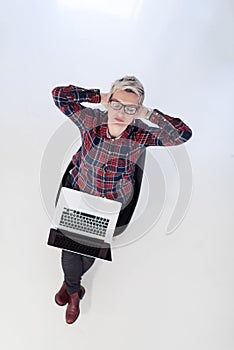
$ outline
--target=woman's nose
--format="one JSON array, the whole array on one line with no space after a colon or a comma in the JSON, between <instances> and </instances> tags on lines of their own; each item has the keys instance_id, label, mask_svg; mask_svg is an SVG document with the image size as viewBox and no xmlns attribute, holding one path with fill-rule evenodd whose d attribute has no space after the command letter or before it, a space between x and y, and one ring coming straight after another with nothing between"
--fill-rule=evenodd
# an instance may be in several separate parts
<instances>
[{"instance_id":1,"label":"woman's nose","mask_svg":"<svg viewBox=\"0 0 234 350\"><path fill-rule=\"evenodd\" d=\"M117 115L118 113L118 116L120 116L124 117L125 115L124 108L123 107L119 110L118 111Z\"/></svg>"}]
</instances>

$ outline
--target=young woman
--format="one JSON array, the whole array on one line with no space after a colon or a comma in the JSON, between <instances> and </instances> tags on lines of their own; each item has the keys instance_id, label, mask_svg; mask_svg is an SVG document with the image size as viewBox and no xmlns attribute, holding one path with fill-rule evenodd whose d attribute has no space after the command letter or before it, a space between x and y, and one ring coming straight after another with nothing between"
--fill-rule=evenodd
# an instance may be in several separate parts
<instances>
[{"instance_id":1,"label":"young woman","mask_svg":"<svg viewBox=\"0 0 234 350\"><path fill-rule=\"evenodd\" d=\"M74 154L72 160L73 166L66 181L66 186L98 196L104 197L122 202L122 209L128 204L134 189L134 183L133 176L136 162L143 149L148 146L172 146L182 144L191 138L193 132L181 119L172 117L163 113L156 109L150 109L143 106L144 94L144 88L140 81L134 76L126 76L114 82L108 94L101 93L99 89L87 89L71 85L64 87L55 87L52 92L54 101L57 107L78 126L82 139L82 145L79 151ZM62 250L62 266L64 273L64 280L62 286L54 298L58 305L67 305L66 314L66 322L70 324L76 320L80 313L79 304L85 293L85 289L81 284L81 279L85 272L93 265L95 258L85 256ZM106 108L106 112L96 108L84 107L81 102L102 103ZM156 126L151 126L143 121L147 119Z\"/></svg>"}]
</instances>

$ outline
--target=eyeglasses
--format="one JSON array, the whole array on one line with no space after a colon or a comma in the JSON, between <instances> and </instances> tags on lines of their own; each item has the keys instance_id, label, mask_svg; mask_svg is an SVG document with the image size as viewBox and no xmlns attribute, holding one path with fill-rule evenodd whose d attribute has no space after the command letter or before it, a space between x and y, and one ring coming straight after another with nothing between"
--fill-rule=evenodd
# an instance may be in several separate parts
<instances>
[{"instance_id":1,"label":"eyeglasses","mask_svg":"<svg viewBox=\"0 0 234 350\"><path fill-rule=\"evenodd\" d=\"M112 100L110 100L109 103L112 109L117 110L122 110L120 109L124 108L124 111L126 114L133 115L136 113L139 108L139 106L133 105L124 105L118 101Z\"/></svg>"}]
</instances>

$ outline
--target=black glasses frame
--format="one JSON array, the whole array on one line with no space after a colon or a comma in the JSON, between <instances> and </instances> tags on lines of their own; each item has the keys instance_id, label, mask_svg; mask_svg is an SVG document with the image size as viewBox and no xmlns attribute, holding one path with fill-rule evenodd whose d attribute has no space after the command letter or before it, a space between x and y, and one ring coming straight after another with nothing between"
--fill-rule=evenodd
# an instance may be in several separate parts
<instances>
[{"instance_id":1,"label":"black glasses frame","mask_svg":"<svg viewBox=\"0 0 234 350\"><path fill-rule=\"evenodd\" d=\"M120 109L124 108L124 112L129 115L133 115L136 114L137 110L141 107L138 105L125 105L120 102L117 100L112 99L108 101L110 102L109 103L112 109L117 110L122 110ZM111 102L115 102L119 104L120 108L114 108L112 104L111 103ZM127 108L131 107L129 108L135 108L135 112L133 113L129 113L129 110L128 112Z\"/></svg>"}]
</instances>

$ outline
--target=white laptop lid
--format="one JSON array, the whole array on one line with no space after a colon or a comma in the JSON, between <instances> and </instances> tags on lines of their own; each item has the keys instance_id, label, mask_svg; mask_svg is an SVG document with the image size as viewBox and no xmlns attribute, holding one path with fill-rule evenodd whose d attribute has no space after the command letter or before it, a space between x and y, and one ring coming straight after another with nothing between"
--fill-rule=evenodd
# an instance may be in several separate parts
<instances>
[{"instance_id":1,"label":"white laptop lid","mask_svg":"<svg viewBox=\"0 0 234 350\"><path fill-rule=\"evenodd\" d=\"M87 237L97 238L103 240L110 243L113 236L117 221L122 205L120 202L97 196L65 187L62 187L61 190L53 218L53 223L55 227L59 229L81 234ZM64 208L72 209L92 215L109 219L109 221L105 237L101 237L92 233L84 232L71 228L67 228L61 225L60 226L60 222L62 215Z\"/></svg>"}]
</instances>

